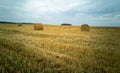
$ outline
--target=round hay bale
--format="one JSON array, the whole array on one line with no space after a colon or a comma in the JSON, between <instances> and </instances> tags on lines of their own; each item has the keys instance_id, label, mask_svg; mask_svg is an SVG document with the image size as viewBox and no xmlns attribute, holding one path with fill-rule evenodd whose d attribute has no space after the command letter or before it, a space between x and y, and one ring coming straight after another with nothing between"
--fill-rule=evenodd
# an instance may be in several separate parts
<instances>
[{"instance_id":1,"label":"round hay bale","mask_svg":"<svg viewBox=\"0 0 120 73\"><path fill-rule=\"evenodd\" d=\"M34 30L44 30L43 24L41 23L35 23L34 26Z\"/></svg>"},{"instance_id":2,"label":"round hay bale","mask_svg":"<svg viewBox=\"0 0 120 73\"><path fill-rule=\"evenodd\" d=\"M85 24L81 25L81 31L89 31L89 25L88 24Z\"/></svg>"},{"instance_id":3,"label":"round hay bale","mask_svg":"<svg viewBox=\"0 0 120 73\"><path fill-rule=\"evenodd\" d=\"M18 26L22 26L22 24L18 24Z\"/></svg>"}]
</instances>

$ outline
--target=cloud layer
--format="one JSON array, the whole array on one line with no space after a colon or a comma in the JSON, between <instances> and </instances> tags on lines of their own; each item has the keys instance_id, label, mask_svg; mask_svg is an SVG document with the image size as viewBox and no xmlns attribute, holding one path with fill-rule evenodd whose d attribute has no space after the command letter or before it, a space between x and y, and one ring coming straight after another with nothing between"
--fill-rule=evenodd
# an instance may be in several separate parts
<instances>
[{"instance_id":1,"label":"cloud layer","mask_svg":"<svg viewBox=\"0 0 120 73\"><path fill-rule=\"evenodd\" d=\"M55 24L68 23L72 23L74 25L79 25L85 23L87 23L91 25L95 25L110 26L120 26L120 4L119 6L120 1L106 0L98 0L100 1L92 0L51 0L18 0L20 1L14 0L1 0L0 3L0 21L7 21L24 22L37 22L50 23Z\"/></svg>"}]
</instances>

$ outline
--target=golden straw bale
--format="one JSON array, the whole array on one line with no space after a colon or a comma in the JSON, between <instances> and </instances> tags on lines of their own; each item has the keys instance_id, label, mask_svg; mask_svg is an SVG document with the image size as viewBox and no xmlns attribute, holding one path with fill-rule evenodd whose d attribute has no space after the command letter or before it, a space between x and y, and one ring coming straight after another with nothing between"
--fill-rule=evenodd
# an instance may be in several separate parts
<instances>
[{"instance_id":1,"label":"golden straw bale","mask_svg":"<svg viewBox=\"0 0 120 73\"><path fill-rule=\"evenodd\" d=\"M81 31L89 31L89 25L88 24L85 24L81 25Z\"/></svg>"},{"instance_id":2,"label":"golden straw bale","mask_svg":"<svg viewBox=\"0 0 120 73\"><path fill-rule=\"evenodd\" d=\"M44 27L42 23L35 23L34 26L34 30L44 30Z\"/></svg>"},{"instance_id":3,"label":"golden straw bale","mask_svg":"<svg viewBox=\"0 0 120 73\"><path fill-rule=\"evenodd\" d=\"M18 26L22 26L22 24L18 24Z\"/></svg>"}]
</instances>

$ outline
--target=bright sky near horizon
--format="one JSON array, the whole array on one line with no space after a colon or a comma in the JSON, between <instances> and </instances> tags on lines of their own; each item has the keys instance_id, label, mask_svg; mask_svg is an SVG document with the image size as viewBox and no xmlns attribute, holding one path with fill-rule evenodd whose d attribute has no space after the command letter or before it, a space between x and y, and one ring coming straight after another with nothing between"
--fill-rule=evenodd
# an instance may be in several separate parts
<instances>
[{"instance_id":1,"label":"bright sky near horizon","mask_svg":"<svg viewBox=\"0 0 120 73\"><path fill-rule=\"evenodd\" d=\"M18 22L39 22L53 24L70 23L73 25L80 25L85 23L96 26L120 26L120 0L0 0L0 21Z\"/></svg>"}]
</instances>

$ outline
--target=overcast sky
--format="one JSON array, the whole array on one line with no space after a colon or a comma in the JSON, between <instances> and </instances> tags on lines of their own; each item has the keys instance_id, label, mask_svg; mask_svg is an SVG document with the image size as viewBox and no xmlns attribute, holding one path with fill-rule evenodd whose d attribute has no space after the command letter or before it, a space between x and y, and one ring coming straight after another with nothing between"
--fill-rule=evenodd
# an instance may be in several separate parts
<instances>
[{"instance_id":1,"label":"overcast sky","mask_svg":"<svg viewBox=\"0 0 120 73\"><path fill-rule=\"evenodd\" d=\"M80 25L86 23L90 25L112 26L120 26L120 0L0 0L0 21L4 21L19 22L38 22L54 24L69 23L73 24L74 25Z\"/></svg>"}]
</instances>

